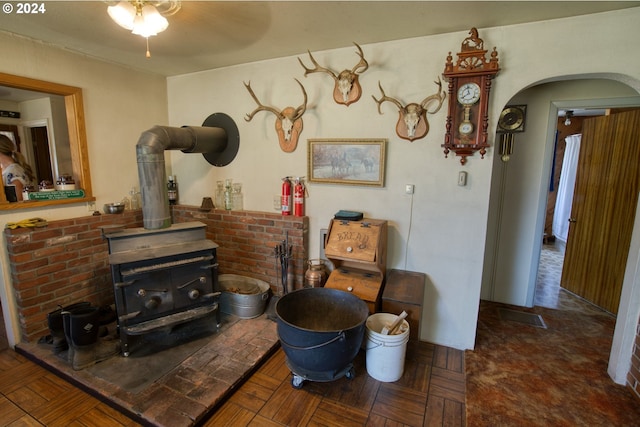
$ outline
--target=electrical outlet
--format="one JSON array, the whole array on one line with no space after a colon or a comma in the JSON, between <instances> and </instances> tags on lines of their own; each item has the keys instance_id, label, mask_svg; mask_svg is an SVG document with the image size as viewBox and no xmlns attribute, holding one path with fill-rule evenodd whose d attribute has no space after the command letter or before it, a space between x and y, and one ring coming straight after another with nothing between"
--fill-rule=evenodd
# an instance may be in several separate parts
<instances>
[{"instance_id":1,"label":"electrical outlet","mask_svg":"<svg viewBox=\"0 0 640 427\"><path fill-rule=\"evenodd\" d=\"M92 202L87 202L87 207L89 212L93 212L97 209L96 208L95 202L91 201Z\"/></svg>"},{"instance_id":2,"label":"electrical outlet","mask_svg":"<svg viewBox=\"0 0 640 427\"><path fill-rule=\"evenodd\" d=\"M405 189L405 194L409 194L410 195L414 193L414 185L412 184L406 184Z\"/></svg>"}]
</instances>

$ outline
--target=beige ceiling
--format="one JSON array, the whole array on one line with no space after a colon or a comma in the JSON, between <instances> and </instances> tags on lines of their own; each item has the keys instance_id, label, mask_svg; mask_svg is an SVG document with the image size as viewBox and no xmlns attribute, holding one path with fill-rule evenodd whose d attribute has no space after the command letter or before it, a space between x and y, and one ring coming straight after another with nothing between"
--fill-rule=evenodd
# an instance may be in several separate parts
<instances>
[{"instance_id":1,"label":"beige ceiling","mask_svg":"<svg viewBox=\"0 0 640 427\"><path fill-rule=\"evenodd\" d=\"M484 2L480 1L298 1L282 2L260 1L256 2L234 1L183 1L181 10L169 19L170 25L166 31L150 39L151 58L145 58L145 40L116 25L107 14L107 1L45 1L46 12L37 14L0 13L0 29L39 40L96 58L168 76L183 74L273 58L304 54L308 48L312 52L351 46L353 41L363 45L377 42L467 30L473 27L484 28L544 20L638 6L640 2L584 1L547 1L543 2L505 1Z\"/></svg>"}]
</instances>

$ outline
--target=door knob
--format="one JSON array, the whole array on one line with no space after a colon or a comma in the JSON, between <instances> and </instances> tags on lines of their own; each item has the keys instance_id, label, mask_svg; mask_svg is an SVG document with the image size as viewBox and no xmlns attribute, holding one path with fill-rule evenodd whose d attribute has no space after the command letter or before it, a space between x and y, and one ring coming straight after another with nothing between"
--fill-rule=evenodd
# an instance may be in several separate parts
<instances>
[{"instance_id":1,"label":"door knob","mask_svg":"<svg viewBox=\"0 0 640 427\"><path fill-rule=\"evenodd\" d=\"M570 223L575 223L578 221L574 218L569 218L568 221Z\"/></svg>"}]
</instances>

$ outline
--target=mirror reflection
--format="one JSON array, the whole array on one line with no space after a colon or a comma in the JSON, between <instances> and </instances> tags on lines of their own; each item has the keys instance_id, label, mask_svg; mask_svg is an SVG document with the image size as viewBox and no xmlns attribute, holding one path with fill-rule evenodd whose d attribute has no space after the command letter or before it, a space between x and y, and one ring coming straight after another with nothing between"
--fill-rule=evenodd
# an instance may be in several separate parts
<instances>
[{"instance_id":1,"label":"mirror reflection","mask_svg":"<svg viewBox=\"0 0 640 427\"><path fill-rule=\"evenodd\" d=\"M33 208L33 203L47 204L71 203L80 201L93 200L89 174L81 90L74 87L0 73L0 139L7 138L13 143L14 153L8 152L8 146L0 154L0 166L24 163L25 179L9 183L3 167L3 178L5 186L5 200L0 200L0 209L11 209L23 207L20 203L7 205L6 201L11 202L23 200L23 186L32 185L28 189L35 192L58 191L55 196L33 198L33 193L30 201L29 193L24 193L26 202ZM66 193L61 197L63 190L77 190L82 190L73 194Z\"/></svg>"},{"instance_id":2,"label":"mirror reflection","mask_svg":"<svg viewBox=\"0 0 640 427\"><path fill-rule=\"evenodd\" d=\"M34 186L43 181L53 182L62 172L69 175L72 170L64 97L2 86L0 90L0 135L4 135L12 141L16 152L27 161L27 165L33 172L32 180L29 184ZM21 194L18 194L18 200L21 200ZM21 189L17 189L17 193L21 193ZM5 181L5 185L11 184Z\"/></svg>"}]
</instances>

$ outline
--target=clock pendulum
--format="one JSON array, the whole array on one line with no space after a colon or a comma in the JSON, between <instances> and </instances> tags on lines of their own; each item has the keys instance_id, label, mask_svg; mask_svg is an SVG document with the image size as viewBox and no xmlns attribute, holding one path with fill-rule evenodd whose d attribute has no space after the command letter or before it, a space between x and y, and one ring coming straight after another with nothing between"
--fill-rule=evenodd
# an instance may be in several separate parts
<instances>
[{"instance_id":1,"label":"clock pendulum","mask_svg":"<svg viewBox=\"0 0 640 427\"><path fill-rule=\"evenodd\" d=\"M473 133L474 129L473 123L470 120L470 106L465 106L464 111L463 120L459 126L458 130L461 135L461 139L467 143L468 143L469 139L469 135Z\"/></svg>"}]
</instances>

